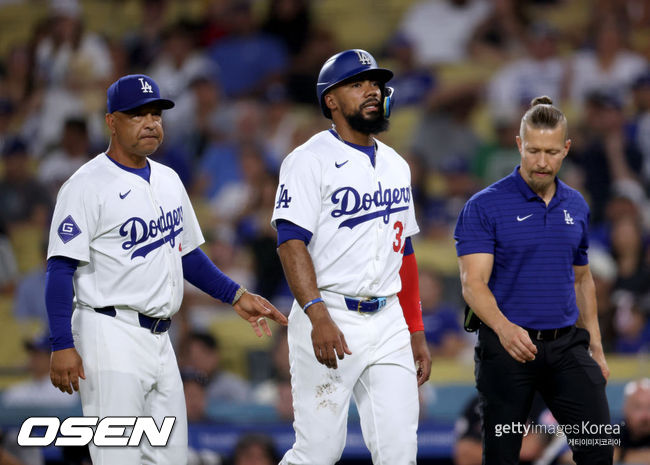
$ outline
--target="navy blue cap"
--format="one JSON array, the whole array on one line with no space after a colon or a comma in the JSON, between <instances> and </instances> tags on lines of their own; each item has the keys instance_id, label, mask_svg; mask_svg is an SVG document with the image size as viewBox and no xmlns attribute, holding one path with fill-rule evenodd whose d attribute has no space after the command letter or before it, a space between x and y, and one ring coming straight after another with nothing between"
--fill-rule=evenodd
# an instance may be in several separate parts
<instances>
[{"instance_id":1,"label":"navy blue cap","mask_svg":"<svg viewBox=\"0 0 650 465\"><path fill-rule=\"evenodd\" d=\"M155 81L151 77L141 74L124 76L115 82L108 88L107 95L107 107L108 113L112 113L116 111L126 111L134 109L143 105L155 102L160 104L161 109L169 109L174 107L174 101L161 98L159 88Z\"/></svg>"}]
</instances>

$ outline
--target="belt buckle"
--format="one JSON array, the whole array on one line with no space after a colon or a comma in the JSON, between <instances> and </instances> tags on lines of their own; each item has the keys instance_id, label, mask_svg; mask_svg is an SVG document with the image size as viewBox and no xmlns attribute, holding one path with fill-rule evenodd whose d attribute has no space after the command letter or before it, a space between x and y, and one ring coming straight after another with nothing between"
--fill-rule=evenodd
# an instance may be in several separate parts
<instances>
[{"instance_id":1,"label":"belt buckle","mask_svg":"<svg viewBox=\"0 0 650 465\"><path fill-rule=\"evenodd\" d=\"M367 301L370 299L359 299L358 302L356 311L359 313L364 313L361 311L361 307L362 303Z\"/></svg>"},{"instance_id":2,"label":"belt buckle","mask_svg":"<svg viewBox=\"0 0 650 465\"><path fill-rule=\"evenodd\" d=\"M537 330L536 340L540 341L543 340L542 334L542 330Z\"/></svg>"},{"instance_id":3,"label":"belt buckle","mask_svg":"<svg viewBox=\"0 0 650 465\"><path fill-rule=\"evenodd\" d=\"M161 334L165 332L163 331L157 331L159 325L163 319L161 318L157 318L151 328L151 332L154 334Z\"/></svg>"},{"instance_id":4,"label":"belt buckle","mask_svg":"<svg viewBox=\"0 0 650 465\"><path fill-rule=\"evenodd\" d=\"M554 341L556 338L557 340L558 334L559 329L557 328L554 330L553 337Z\"/></svg>"}]
</instances>

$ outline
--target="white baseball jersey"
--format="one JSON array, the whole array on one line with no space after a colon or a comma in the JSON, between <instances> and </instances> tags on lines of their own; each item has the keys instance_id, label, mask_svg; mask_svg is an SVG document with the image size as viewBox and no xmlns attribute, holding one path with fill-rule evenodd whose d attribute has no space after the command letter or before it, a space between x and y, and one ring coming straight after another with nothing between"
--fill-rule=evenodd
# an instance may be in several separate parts
<instances>
[{"instance_id":1,"label":"white baseball jersey","mask_svg":"<svg viewBox=\"0 0 650 465\"><path fill-rule=\"evenodd\" d=\"M274 228L278 219L287 220L313 233L308 247L316 272L318 288L350 296L387 296L395 294L401 290L399 271L402 263L404 240L420 231L416 222L410 186L411 180L409 167L405 160L386 144L376 141L376 159L374 168L366 154L346 144L327 130L317 134L286 157L282 165L272 221Z\"/></svg>"},{"instance_id":2,"label":"white baseball jersey","mask_svg":"<svg viewBox=\"0 0 650 465\"><path fill-rule=\"evenodd\" d=\"M96 308L111 306L126 307L156 318L169 318L179 310L183 295L183 283L182 256L192 251L204 241L199 225L184 186L173 169L149 159L151 171L149 183L139 176L119 167L103 152L81 167L62 187L58 195L50 232L48 257L63 256L81 261L73 279L77 303Z\"/></svg>"}]
</instances>

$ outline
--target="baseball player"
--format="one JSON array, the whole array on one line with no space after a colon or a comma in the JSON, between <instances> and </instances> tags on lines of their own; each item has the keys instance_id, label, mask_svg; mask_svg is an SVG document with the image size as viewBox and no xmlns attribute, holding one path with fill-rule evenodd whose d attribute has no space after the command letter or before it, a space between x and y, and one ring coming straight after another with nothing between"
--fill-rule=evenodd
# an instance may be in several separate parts
<instances>
[{"instance_id":1,"label":"baseball player","mask_svg":"<svg viewBox=\"0 0 650 465\"><path fill-rule=\"evenodd\" d=\"M51 381L65 393L79 390L85 416L152 416L160 429L164 416L177 418L167 447L152 448L145 439L139 447L96 447L91 441L90 448L93 464L187 464L187 423L182 383L174 353L167 331L182 301L184 278L217 299L231 303L238 314L249 322L258 336L271 333L264 316L286 325L286 318L262 297L250 293L219 271L198 247L204 240L190 201L178 176L170 169L148 158L163 141L162 111L174 107L173 101L161 98L157 84L146 75L128 75L113 83L108 90L106 123L110 132L109 148L81 167L62 187L58 195L49 238L46 302L52 336Z\"/></svg>"},{"instance_id":2,"label":"baseball player","mask_svg":"<svg viewBox=\"0 0 650 465\"><path fill-rule=\"evenodd\" d=\"M384 85L393 77L393 72L378 67L374 58L366 51L355 49L336 54L323 65L318 78L317 95L324 115L333 121L332 129L320 132L289 154L282 164L272 223L278 234L278 251L290 286L295 298L289 318L288 336L296 441L280 464L332 465L339 459L345 444L347 416L350 397L354 396L360 415L363 435L374 464L397 465L416 464L418 412L418 386L429 378L431 361L424 336L417 278L417 268L410 237L418 232L410 187L411 177L407 163L393 150L371 136L387 129L392 89Z\"/></svg>"}]
</instances>

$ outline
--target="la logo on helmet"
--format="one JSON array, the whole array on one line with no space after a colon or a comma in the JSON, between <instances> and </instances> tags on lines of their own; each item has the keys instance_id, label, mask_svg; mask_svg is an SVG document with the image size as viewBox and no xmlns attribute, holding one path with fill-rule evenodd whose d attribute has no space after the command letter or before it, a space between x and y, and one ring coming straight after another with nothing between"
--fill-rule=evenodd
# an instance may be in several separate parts
<instances>
[{"instance_id":1,"label":"la logo on helmet","mask_svg":"<svg viewBox=\"0 0 650 465\"><path fill-rule=\"evenodd\" d=\"M361 51L359 51L357 50L356 52L358 56L359 60L362 65L371 65L371 58L366 54Z\"/></svg>"},{"instance_id":2,"label":"la logo on helmet","mask_svg":"<svg viewBox=\"0 0 650 465\"><path fill-rule=\"evenodd\" d=\"M142 87L141 89L143 93L153 93L152 86L142 78L138 78L141 83Z\"/></svg>"}]
</instances>

